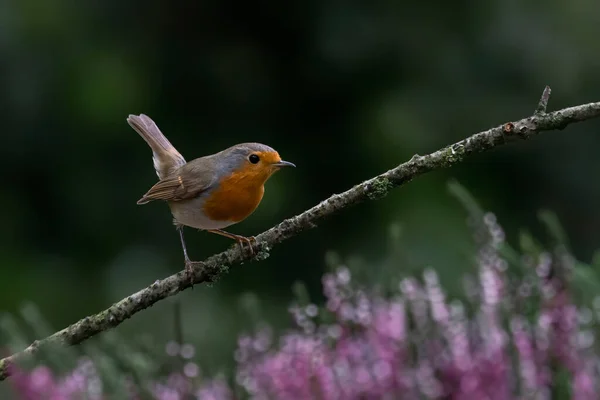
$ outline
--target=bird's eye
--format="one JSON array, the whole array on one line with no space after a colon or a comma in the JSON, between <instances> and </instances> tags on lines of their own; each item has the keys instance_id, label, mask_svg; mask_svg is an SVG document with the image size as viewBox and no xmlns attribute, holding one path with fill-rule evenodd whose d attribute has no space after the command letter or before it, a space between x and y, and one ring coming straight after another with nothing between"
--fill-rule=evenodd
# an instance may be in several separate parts
<instances>
[{"instance_id":1,"label":"bird's eye","mask_svg":"<svg viewBox=\"0 0 600 400\"><path fill-rule=\"evenodd\" d=\"M258 155L254 154L251 154L249 157L249 161L254 164L257 164L259 161L260 160Z\"/></svg>"}]
</instances>

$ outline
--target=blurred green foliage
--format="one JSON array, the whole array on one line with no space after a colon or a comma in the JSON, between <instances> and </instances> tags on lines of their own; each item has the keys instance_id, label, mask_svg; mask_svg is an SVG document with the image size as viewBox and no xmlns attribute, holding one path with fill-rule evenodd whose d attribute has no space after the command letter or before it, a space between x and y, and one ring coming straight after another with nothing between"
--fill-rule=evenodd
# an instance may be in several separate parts
<instances>
[{"instance_id":1,"label":"blurred green foliage","mask_svg":"<svg viewBox=\"0 0 600 400\"><path fill-rule=\"evenodd\" d=\"M254 215L230 231L253 235L329 196L410 158L415 153L424 154L486 128L531 114L546 83L553 89L549 110L599 100L600 35L595 2L493 0L484 2L304 1L219 2L115 1L93 2L10 0L0 3L0 69L4 181L0 204L2 226L0 245L0 312L16 313L26 301L35 303L51 325L60 328L184 267L179 242L166 205L137 206L135 202L155 181L149 148L125 122L128 113L148 113L187 159L209 154L241 141L258 141L271 145L299 168L279 173L268 182L264 201ZM321 226L276 247L267 261L246 264L211 288L198 288L180 295L186 340L195 342L207 363L227 364L239 329L251 322L237 301L244 292L256 292L269 319L284 321L293 281L303 280L312 296L317 296L326 253L333 249L352 261L383 259L390 232L400 231L406 265L435 266L449 283L470 265L470 234L464 223L464 211L445 190L445 181L456 176L484 206L497 214L512 242L518 241L520 226L536 226L536 209L552 209L563 225L577 259L590 261L599 241L600 159L594 150L600 148L599 121L591 121L473 158L458 167L424 176L378 202L368 202L322 222ZM122 336L147 332L164 339L173 335L173 302L164 301L117 328ZM188 230L188 247L193 259L201 259L232 245L226 238Z\"/></svg>"}]
</instances>

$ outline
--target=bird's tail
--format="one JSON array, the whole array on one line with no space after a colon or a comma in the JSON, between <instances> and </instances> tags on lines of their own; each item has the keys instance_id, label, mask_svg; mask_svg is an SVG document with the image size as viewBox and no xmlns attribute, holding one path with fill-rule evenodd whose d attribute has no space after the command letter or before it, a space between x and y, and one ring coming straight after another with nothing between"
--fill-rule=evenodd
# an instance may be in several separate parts
<instances>
[{"instance_id":1,"label":"bird's tail","mask_svg":"<svg viewBox=\"0 0 600 400\"><path fill-rule=\"evenodd\" d=\"M153 159L154 167L158 176L161 180L169 176L177 169L186 163L184 158L175 148L162 133L158 127L152 119L144 114L137 115L130 115L127 119L128 124L144 139L153 151Z\"/></svg>"}]
</instances>

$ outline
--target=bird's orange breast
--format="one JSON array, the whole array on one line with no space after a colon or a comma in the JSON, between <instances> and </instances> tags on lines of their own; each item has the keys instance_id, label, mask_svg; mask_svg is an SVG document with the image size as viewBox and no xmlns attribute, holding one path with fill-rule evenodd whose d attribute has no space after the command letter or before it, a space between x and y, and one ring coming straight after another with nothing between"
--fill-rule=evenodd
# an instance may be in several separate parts
<instances>
[{"instance_id":1,"label":"bird's orange breast","mask_svg":"<svg viewBox=\"0 0 600 400\"><path fill-rule=\"evenodd\" d=\"M264 184L268 177L253 171L243 171L234 173L221 181L217 188L212 191L204 203L203 210L206 216L211 219L217 221L229 221L240 222L249 216L259 206L264 194Z\"/></svg>"}]
</instances>

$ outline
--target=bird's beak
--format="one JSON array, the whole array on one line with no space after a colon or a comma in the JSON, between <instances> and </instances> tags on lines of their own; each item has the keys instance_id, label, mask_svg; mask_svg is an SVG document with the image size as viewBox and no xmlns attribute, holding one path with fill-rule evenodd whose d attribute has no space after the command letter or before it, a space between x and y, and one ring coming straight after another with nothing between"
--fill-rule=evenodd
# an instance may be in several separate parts
<instances>
[{"instance_id":1,"label":"bird's beak","mask_svg":"<svg viewBox=\"0 0 600 400\"><path fill-rule=\"evenodd\" d=\"M281 160L281 161L278 162L273 164L273 166L278 167L296 167L295 164L294 164L290 162Z\"/></svg>"}]
</instances>

